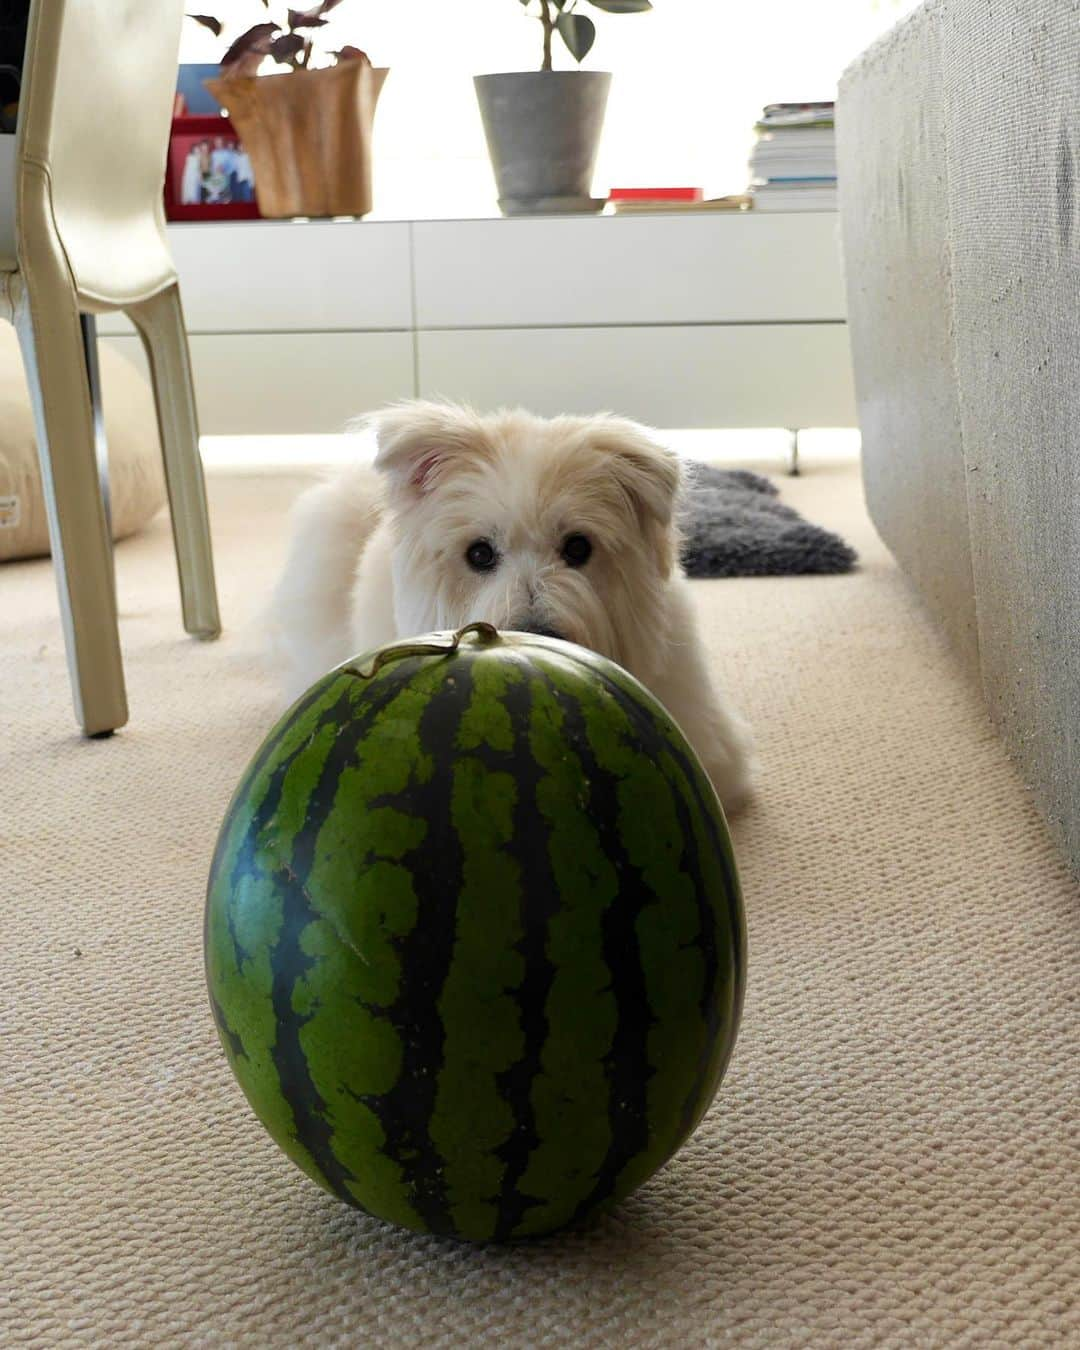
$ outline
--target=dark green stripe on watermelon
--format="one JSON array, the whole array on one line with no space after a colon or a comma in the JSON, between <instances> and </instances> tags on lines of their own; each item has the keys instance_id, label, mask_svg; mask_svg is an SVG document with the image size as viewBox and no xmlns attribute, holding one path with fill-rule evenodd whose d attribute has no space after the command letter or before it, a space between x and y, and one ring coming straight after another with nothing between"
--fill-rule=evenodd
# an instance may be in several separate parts
<instances>
[{"instance_id":1,"label":"dark green stripe on watermelon","mask_svg":"<svg viewBox=\"0 0 1080 1350\"><path fill-rule=\"evenodd\" d=\"M476 842L482 862L492 860L500 845L504 845L500 883L504 894L504 958L515 969L500 972L501 987L485 989L470 960L466 933L461 933L460 990L445 990L443 1011L449 1015L451 1001L465 1002L459 1013L465 1038L474 1034L469 1004L483 1000L478 1016L497 1008L502 1015L499 1034L490 1045L481 1083L476 1064L472 1082L461 1086L473 1097L455 1101L454 1074L445 1072L442 1085L447 1094L443 1112L452 1145L456 1122L466 1121L470 1141L457 1140L457 1167L449 1169L453 1180L460 1171L467 1199L459 1204L456 1216L461 1226L505 1241L540 1201L519 1191L517 1184L539 1139L530 1093L548 1031L544 1008L555 970L546 953L547 924L560 904L548 856L548 838L534 814L536 787L544 773L531 754L532 687L522 668L498 669L490 667L474 691L478 702L498 696L506 717L467 718L458 731L457 812L487 795L501 801ZM483 1103L475 1099L478 1092L486 1093L486 1136L472 1125ZM476 896L481 922L485 919L488 883L482 883ZM467 922L471 896L468 890L459 897L458 911ZM485 1172L484 1184L477 1186L477 1173Z\"/></svg>"},{"instance_id":2,"label":"dark green stripe on watermelon","mask_svg":"<svg viewBox=\"0 0 1080 1350\"><path fill-rule=\"evenodd\" d=\"M275 1139L316 1180L350 1203L358 1202L348 1183L355 1179L332 1145L325 1103L313 1079L300 1034L311 1017L296 1009L295 987L316 964L301 946L301 934L321 920L303 880L311 864L306 856L333 801L334 786L379 717L409 685L415 668L406 662L386 670L361 707L355 700L356 679L343 675L322 682L285 717L267 740L277 753L261 752L233 801L211 873L222 877L227 904L207 907L207 952L208 978L216 1020L233 1048L238 1037L246 1061L252 1061L251 1043L258 1047L257 1061L234 1066L242 1086ZM233 960L231 1020L217 991L222 981L221 959L231 949ZM225 918L230 947L214 941L212 923ZM250 951L237 927L248 916L254 921ZM239 1028L260 1012L258 1026L244 1034Z\"/></svg>"},{"instance_id":3,"label":"dark green stripe on watermelon","mask_svg":"<svg viewBox=\"0 0 1080 1350\"><path fill-rule=\"evenodd\" d=\"M656 902L654 894L628 856L618 799L619 776L601 760L578 701L553 684L555 697L564 714L564 733L577 752L586 790L583 809L595 826L598 843L616 874L618 890L615 900L606 907L601 920L602 952L615 1004L615 1024L609 1049L603 1061L608 1090L609 1145L589 1192L577 1202L571 1222L613 1198L620 1173L633 1158L645 1152L648 1144L647 1085L653 1071L648 1058L647 1036L653 1020L635 927L645 905Z\"/></svg>"},{"instance_id":4,"label":"dark green stripe on watermelon","mask_svg":"<svg viewBox=\"0 0 1080 1350\"><path fill-rule=\"evenodd\" d=\"M551 1231L623 1196L670 1156L707 1107L729 1056L741 1005L745 936L730 844L710 786L664 712L623 672L576 648L517 637L487 647L467 645L451 658L413 656L390 661L368 680L346 672L330 675L275 728L238 790L222 831L211 874L206 925L208 983L223 1045L245 1093L274 1138L313 1178L353 1205L420 1231L505 1240Z\"/></svg>"},{"instance_id":5,"label":"dark green stripe on watermelon","mask_svg":"<svg viewBox=\"0 0 1080 1350\"><path fill-rule=\"evenodd\" d=\"M676 790L673 795L683 847L680 867L693 878L698 915L698 940L707 971L701 987L700 1011L707 1031L701 1049L697 1082L686 1100L682 1116L682 1135L688 1135L698 1124L725 1072L735 1038L722 1036L725 1023L738 1028L745 993L746 937L740 904L729 932L718 932L715 912L709 902L710 895L738 896L739 888L730 838L721 815L710 809L715 792L693 753L672 732L673 724L658 704L651 711L642 701L641 692L614 671L608 679L610 689L633 728L634 734L647 755L663 767L667 779ZM728 942L732 948L727 969L720 964L718 947ZM717 984L727 978L732 982L724 998L716 998ZM713 1084L704 1100L700 1083Z\"/></svg>"},{"instance_id":6,"label":"dark green stripe on watermelon","mask_svg":"<svg viewBox=\"0 0 1080 1350\"><path fill-rule=\"evenodd\" d=\"M530 1090L540 1067L549 1029L545 1009L556 970L547 953L548 926L559 909L560 901L550 859L549 832L536 817L536 795L545 772L533 755L530 744L532 720L536 714L533 683L522 674L508 681L503 701L510 716L513 738L508 769L515 777L514 842L520 859L519 948L525 965L521 983L513 992L522 1032L522 1050L516 1062L497 1076L496 1088L513 1109L514 1121L510 1134L495 1152L505 1166L493 1236L497 1240L511 1239L529 1212L541 1202L518 1189L530 1156L541 1140Z\"/></svg>"},{"instance_id":7,"label":"dark green stripe on watermelon","mask_svg":"<svg viewBox=\"0 0 1080 1350\"><path fill-rule=\"evenodd\" d=\"M471 671L463 664L453 682L442 681L424 708L419 724L419 742L432 759L432 771L422 782L413 777L403 789L379 797L376 803L425 820L427 828L417 848L401 858L413 877L417 906L414 927L398 941L402 974L397 999L384 1015L397 1034L402 1049L401 1070L392 1088L368 1101L386 1133L385 1151L400 1167L408 1199L429 1232L453 1235L456 1227L449 1213L444 1160L430 1135L444 1053L445 1027L439 1003L453 960L458 915L448 898L459 893L463 882L463 851L461 841L444 811L446 781L455 769L455 736L469 698Z\"/></svg>"}]
</instances>

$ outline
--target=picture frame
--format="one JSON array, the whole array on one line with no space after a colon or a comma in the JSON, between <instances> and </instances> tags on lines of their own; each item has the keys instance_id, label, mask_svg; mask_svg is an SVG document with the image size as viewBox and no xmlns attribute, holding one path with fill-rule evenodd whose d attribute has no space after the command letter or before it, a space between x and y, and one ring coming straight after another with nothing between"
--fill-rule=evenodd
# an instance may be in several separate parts
<instances>
[{"instance_id":1,"label":"picture frame","mask_svg":"<svg viewBox=\"0 0 1080 1350\"><path fill-rule=\"evenodd\" d=\"M238 134L227 116L182 116L173 118L165 177L165 214L168 221L227 220L245 220L262 219L255 195L254 174Z\"/></svg>"}]
</instances>

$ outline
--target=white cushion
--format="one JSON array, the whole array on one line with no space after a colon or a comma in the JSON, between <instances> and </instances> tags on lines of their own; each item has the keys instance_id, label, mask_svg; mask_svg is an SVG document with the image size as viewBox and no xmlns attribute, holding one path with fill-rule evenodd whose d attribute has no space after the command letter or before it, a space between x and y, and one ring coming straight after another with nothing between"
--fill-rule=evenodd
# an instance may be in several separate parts
<instances>
[{"instance_id":1,"label":"white cushion","mask_svg":"<svg viewBox=\"0 0 1080 1350\"><path fill-rule=\"evenodd\" d=\"M114 539L124 538L138 530L165 504L166 496L154 399L144 375L129 361L103 342L100 351L102 393L109 452L111 512ZM16 334L11 325L0 323L0 561L46 555L50 552L46 514L29 395Z\"/></svg>"}]
</instances>

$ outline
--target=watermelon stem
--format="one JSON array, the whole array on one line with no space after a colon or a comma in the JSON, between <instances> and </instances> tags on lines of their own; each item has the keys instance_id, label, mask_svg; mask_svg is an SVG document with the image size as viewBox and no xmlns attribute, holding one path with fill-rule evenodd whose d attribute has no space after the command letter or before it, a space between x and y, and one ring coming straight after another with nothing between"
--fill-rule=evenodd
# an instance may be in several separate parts
<instances>
[{"instance_id":1,"label":"watermelon stem","mask_svg":"<svg viewBox=\"0 0 1080 1350\"><path fill-rule=\"evenodd\" d=\"M342 670L364 679L371 679L390 661L418 655L447 655L456 652L463 638L473 633L484 643L489 643L498 639L499 634L495 627L485 622L474 622L458 630L447 643L419 642L408 642L385 647L376 653L368 670L349 665L342 666Z\"/></svg>"}]
</instances>

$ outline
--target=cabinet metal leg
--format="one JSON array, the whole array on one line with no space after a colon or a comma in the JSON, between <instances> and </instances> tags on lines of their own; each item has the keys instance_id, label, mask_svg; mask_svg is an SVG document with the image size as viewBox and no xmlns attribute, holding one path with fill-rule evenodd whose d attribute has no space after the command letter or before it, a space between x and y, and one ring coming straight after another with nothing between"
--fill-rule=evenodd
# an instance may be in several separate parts
<instances>
[{"instance_id":1,"label":"cabinet metal leg","mask_svg":"<svg viewBox=\"0 0 1080 1350\"><path fill-rule=\"evenodd\" d=\"M798 476L800 472L799 450L800 446L800 433L798 429L789 429L789 445L787 470L790 476Z\"/></svg>"}]
</instances>

